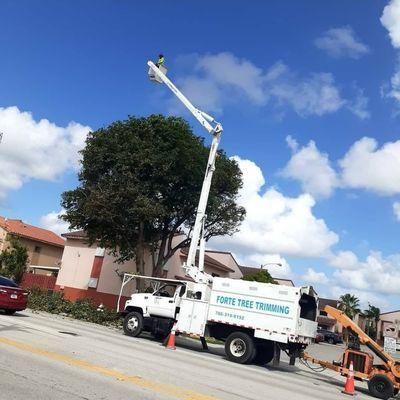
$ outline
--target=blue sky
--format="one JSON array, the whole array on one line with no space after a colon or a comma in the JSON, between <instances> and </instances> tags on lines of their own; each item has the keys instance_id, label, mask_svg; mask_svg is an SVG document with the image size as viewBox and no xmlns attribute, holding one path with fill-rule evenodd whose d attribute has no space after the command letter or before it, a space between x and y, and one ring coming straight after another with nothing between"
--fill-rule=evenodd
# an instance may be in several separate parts
<instances>
[{"instance_id":1,"label":"blue sky","mask_svg":"<svg viewBox=\"0 0 400 400\"><path fill-rule=\"evenodd\" d=\"M164 1L143 2L121 1L6 1L1 1L0 130L5 133L0 149L0 214L58 230L63 229L54 217L60 210L60 193L77 185L78 152L88 130L105 126L114 120L160 112L177 114L188 118L197 134L205 135L197 123L173 98L165 87L152 85L147 81L146 62L161 52L165 54L170 76L198 106L211 113L224 124L222 147L232 156L236 156L244 174L245 184L240 200L248 210L249 216L238 236L214 240L210 245L233 252L241 262L253 265L280 260L285 267L273 270L274 274L291 276L297 283L312 283L324 296L337 296L346 292L356 293L365 304L370 301L386 310L400 308L400 252L398 248L400 228L400 65L400 0L355 2L337 1L202 2Z\"/></svg>"}]
</instances>

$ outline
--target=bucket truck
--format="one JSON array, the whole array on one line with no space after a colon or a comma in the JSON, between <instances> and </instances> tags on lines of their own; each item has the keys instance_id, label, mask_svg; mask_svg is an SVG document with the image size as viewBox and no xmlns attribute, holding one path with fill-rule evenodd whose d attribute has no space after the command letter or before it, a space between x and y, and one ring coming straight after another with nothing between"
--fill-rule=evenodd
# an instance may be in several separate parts
<instances>
[{"instance_id":1,"label":"bucket truck","mask_svg":"<svg viewBox=\"0 0 400 400\"><path fill-rule=\"evenodd\" d=\"M121 288L120 297L124 286L133 279L145 279L157 282L159 287L152 293L134 293L126 302L123 313L124 317L124 331L127 336L138 336L143 331L150 331L156 336L165 337L173 327L176 334L184 333L198 336L203 339L205 334L225 342L225 350L229 360L239 363L254 363L265 364L271 361L279 362L280 349L289 352L292 362L315 337L317 328L316 318L317 306L317 297L312 287L289 287L227 278L213 277L204 271L205 238L204 233L206 210L219 142L223 128L213 117L195 107L191 103L177 88L166 75L167 69L163 66L157 66L149 60L149 76L152 81L165 84L187 108L212 137L212 142L197 210L187 261L183 265L188 281L147 277L125 274ZM196 252L200 254L196 265Z\"/></svg>"}]
</instances>

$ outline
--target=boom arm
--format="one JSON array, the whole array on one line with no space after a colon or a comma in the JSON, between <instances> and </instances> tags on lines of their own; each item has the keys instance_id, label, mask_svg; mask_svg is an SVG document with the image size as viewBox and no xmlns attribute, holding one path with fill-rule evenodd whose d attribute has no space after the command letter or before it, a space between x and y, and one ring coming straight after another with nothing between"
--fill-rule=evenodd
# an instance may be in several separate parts
<instances>
[{"instance_id":1,"label":"boom arm","mask_svg":"<svg viewBox=\"0 0 400 400\"><path fill-rule=\"evenodd\" d=\"M206 170L199 201L197 210L195 223L193 229L192 237L187 260L184 266L188 275L196 282L201 283L207 283L211 281L212 277L204 272L204 256L205 246L204 231L206 216L206 211L212 178L215 168L215 162L221 134L223 129L221 124L214 120L214 118L193 106L191 103L153 62L148 61L148 65L152 71L178 98L188 109L200 123L213 137ZM196 267L196 251L200 244L199 265Z\"/></svg>"}]
</instances>

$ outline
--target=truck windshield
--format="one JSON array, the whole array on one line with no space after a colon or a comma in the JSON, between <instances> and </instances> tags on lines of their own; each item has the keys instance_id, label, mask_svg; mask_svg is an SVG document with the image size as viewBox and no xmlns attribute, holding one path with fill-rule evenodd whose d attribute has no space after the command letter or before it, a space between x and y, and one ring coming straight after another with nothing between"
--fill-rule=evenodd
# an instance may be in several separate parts
<instances>
[{"instance_id":1,"label":"truck windshield","mask_svg":"<svg viewBox=\"0 0 400 400\"><path fill-rule=\"evenodd\" d=\"M156 292L153 293L154 296L165 297L173 297L175 293L176 289L176 286L174 285L163 285L163 286L159 288Z\"/></svg>"}]
</instances>

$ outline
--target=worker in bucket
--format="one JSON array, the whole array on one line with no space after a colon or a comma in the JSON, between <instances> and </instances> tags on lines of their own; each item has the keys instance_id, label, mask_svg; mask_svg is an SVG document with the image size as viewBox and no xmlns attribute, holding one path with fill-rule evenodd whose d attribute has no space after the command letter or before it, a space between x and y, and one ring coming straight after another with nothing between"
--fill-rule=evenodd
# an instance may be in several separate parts
<instances>
[{"instance_id":1,"label":"worker in bucket","mask_svg":"<svg viewBox=\"0 0 400 400\"><path fill-rule=\"evenodd\" d=\"M156 64L157 67L164 66L165 60L165 59L163 55L164 54L159 54L158 60Z\"/></svg>"}]
</instances>

